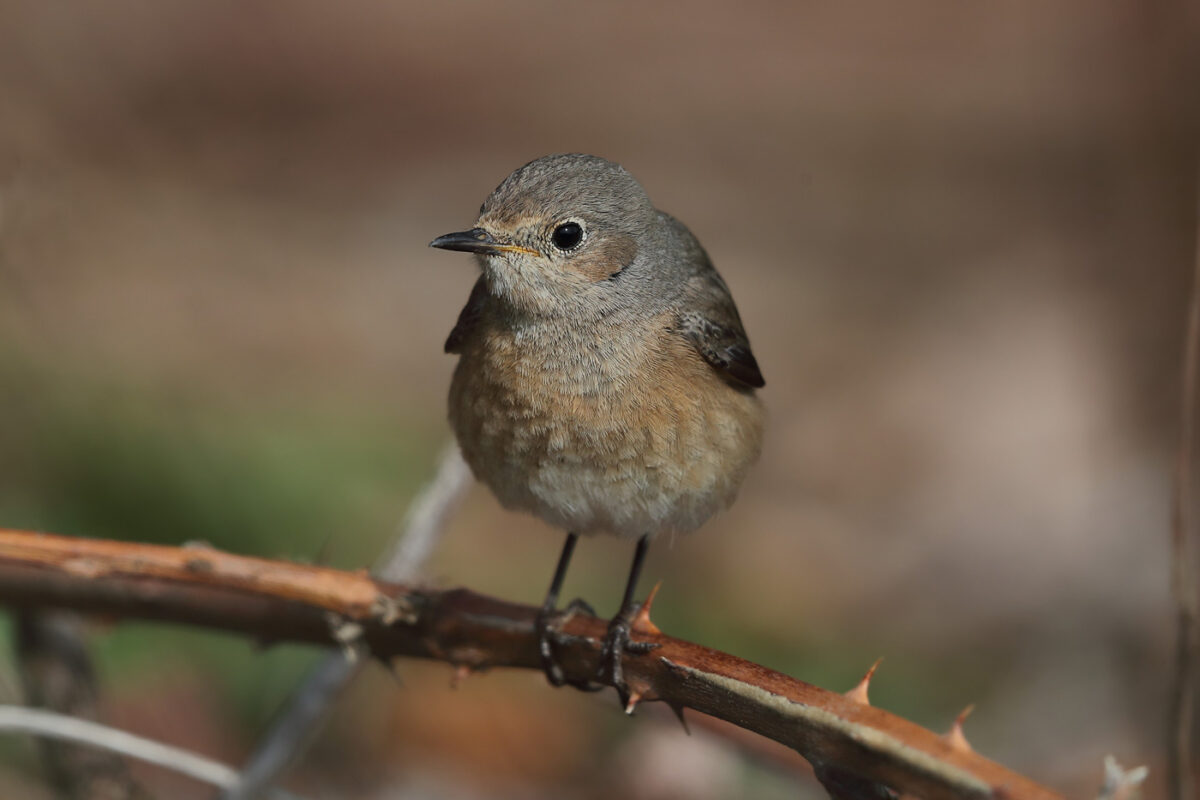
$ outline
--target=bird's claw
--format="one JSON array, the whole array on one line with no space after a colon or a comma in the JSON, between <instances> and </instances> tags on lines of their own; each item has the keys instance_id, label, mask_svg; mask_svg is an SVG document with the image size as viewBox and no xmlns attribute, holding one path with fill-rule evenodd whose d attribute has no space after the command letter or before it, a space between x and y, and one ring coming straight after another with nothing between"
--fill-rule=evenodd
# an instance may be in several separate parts
<instances>
[{"instance_id":1,"label":"bird's claw","mask_svg":"<svg viewBox=\"0 0 1200 800\"><path fill-rule=\"evenodd\" d=\"M661 646L657 643L630 641L633 612L620 613L611 621L604 642L597 677L600 682L616 687L624 705L629 693L623 675L623 655L627 653L635 655L643 655Z\"/></svg>"},{"instance_id":2,"label":"bird's claw","mask_svg":"<svg viewBox=\"0 0 1200 800\"><path fill-rule=\"evenodd\" d=\"M561 632L561 627L576 614L583 613L595 616L595 612L590 605L580 598L575 598L561 611L545 608L540 610L535 620L535 633L537 637L539 654L544 674L551 685L555 687L570 685L583 691L596 691L604 687L586 680L576 681L567 679L554 653L554 646L564 642L569 638Z\"/></svg>"},{"instance_id":3,"label":"bird's claw","mask_svg":"<svg viewBox=\"0 0 1200 800\"><path fill-rule=\"evenodd\" d=\"M565 684L565 677L560 666L555 658L553 650L554 640L558 633L557 627L560 622L560 616L555 610L542 608L535 619L535 633L537 637L539 655L543 671L548 681L552 686L559 687Z\"/></svg>"}]
</instances>

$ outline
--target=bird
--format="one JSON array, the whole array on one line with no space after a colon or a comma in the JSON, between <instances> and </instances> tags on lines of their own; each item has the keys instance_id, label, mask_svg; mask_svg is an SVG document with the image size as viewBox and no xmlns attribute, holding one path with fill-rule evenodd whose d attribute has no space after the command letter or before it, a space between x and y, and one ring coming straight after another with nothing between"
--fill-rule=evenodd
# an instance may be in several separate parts
<instances>
[{"instance_id":1,"label":"bird","mask_svg":"<svg viewBox=\"0 0 1200 800\"><path fill-rule=\"evenodd\" d=\"M684 224L654 206L640 183L620 164L592 155L573 153L541 157L515 170L485 199L472 228L436 237L430 247L475 254L481 272L443 348L458 357L448 397L450 423L467 464L504 507L528 512L568 533L535 626L544 675L556 687L566 682L554 653L560 621L587 603L575 601L560 613L556 606L579 536L608 533L636 543L620 609L608 625L594 687L614 686L625 701L623 654L648 652L653 645L631 640L636 588L650 543L657 535L691 532L732 503L762 447L764 410L757 392L765 383L729 288L697 239Z\"/></svg>"}]
</instances>

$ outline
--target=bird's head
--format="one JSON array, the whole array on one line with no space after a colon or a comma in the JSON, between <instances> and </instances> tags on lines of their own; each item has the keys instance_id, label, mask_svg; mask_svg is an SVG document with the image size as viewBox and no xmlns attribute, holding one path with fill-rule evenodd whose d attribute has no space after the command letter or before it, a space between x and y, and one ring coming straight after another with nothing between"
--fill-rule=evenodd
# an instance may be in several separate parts
<instances>
[{"instance_id":1,"label":"bird's head","mask_svg":"<svg viewBox=\"0 0 1200 800\"><path fill-rule=\"evenodd\" d=\"M543 157L519 168L506 178L484 202L473 229L440 236L429 244L435 248L478 253L490 292L522 313L543 316L577 313L581 309L601 309L617 301L619 294L612 280L633 263L658 224L658 215L640 184L623 167L592 155L570 154Z\"/></svg>"}]
</instances>

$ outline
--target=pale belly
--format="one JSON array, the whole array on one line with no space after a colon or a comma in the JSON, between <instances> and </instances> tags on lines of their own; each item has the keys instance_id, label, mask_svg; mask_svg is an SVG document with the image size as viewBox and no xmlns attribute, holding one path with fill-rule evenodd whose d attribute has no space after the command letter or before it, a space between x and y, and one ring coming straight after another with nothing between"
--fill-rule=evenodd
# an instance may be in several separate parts
<instances>
[{"instance_id":1,"label":"pale belly","mask_svg":"<svg viewBox=\"0 0 1200 800\"><path fill-rule=\"evenodd\" d=\"M468 464L505 507L531 512L551 524L580 534L606 532L626 537L693 530L733 501L749 467L760 454L763 410L756 396L725 385L702 361L644 372L642 385L580 383L549 372L486 369L478 353L461 358L450 393L450 420Z\"/></svg>"}]
</instances>

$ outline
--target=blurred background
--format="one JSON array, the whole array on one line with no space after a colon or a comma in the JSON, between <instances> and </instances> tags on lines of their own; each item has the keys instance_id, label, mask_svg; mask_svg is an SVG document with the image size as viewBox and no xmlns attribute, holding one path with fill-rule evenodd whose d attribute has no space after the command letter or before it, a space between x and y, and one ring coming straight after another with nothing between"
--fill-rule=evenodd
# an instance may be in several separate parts
<instances>
[{"instance_id":1,"label":"blurred background","mask_svg":"<svg viewBox=\"0 0 1200 800\"><path fill-rule=\"evenodd\" d=\"M441 347L476 276L470 260L427 249L433 236L470 225L481 200L514 168L547 152L590 151L621 162L702 240L734 292L768 383L769 441L736 506L694 535L652 549L643 588L664 581L655 610L660 627L834 690L846 690L882 655L872 700L937 731L974 702L966 734L979 752L1067 793L1092 795L1106 754L1151 767L1151 792L1162 786L1165 689L1171 642L1166 540L1184 313L1194 241L1197 11L1190 3L1115 1L669 4L204 2L182 0L28 3L0 1L0 526L176 544L199 539L238 552L361 568L381 549L449 434L443 405L453 361ZM354 687L287 785L314 798L706 798L823 796L789 760L753 757L701 730L689 738L651 706L626 719L612 696L548 690L540 674L496 671L452 689L447 665L401 662L394 677L373 668ZM128 623L95 630L106 721L228 761L240 763L318 652L175 628ZM536 603L562 543L559 531L503 509L478 486L443 538L426 580ZM582 543L567 588L609 613L618 603L630 547L604 538ZM48 797L32 744L0 741L0 796ZM209 789L139 766L136 773L162 797L210 797ZM20 695L13 669L0 667L2 700Z\"/></svg>"}]
</instances>

